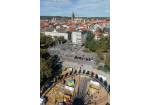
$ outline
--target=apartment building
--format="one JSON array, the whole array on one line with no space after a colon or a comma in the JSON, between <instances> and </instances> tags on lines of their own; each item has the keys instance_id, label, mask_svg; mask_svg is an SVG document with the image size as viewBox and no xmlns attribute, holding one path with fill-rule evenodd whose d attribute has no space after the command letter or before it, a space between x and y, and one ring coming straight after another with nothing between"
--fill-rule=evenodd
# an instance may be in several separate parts
<instances>
[{"instance_id":1,"label":"apartment building","mask_svg":"<svg viewBox=\"0 0 149 105\"><path fill-rule=\"evenodd\" d=\"M84 43L86 39L87 35L86 30L84 29L75 29L77 30L73 30L72 33L71 37L72 43L74 46L77 46L81 47Z\"/></svg>"}]
</instances>

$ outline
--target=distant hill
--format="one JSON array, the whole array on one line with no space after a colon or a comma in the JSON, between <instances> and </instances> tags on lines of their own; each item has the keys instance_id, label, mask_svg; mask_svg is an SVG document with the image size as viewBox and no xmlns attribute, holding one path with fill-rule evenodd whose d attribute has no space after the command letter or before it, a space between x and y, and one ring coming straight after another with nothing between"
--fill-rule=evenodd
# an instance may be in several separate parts
<instances>
[{"instance_id":1,"label":"distant hill","mask_svg":"<svg viewBox=\"0 0 149 105\"><path fill-rule=\"evenodd\" d=\"M62 16L40 16L41 21L42 20L46 19L49 20L53 19L53 17L57 19L58 20L62 19L65 20L70 20L71 18L72 17ZM98 19L96 18L101 19L108 19L110 17L81 17L84 19Z\"/></svg>"},{"instance_id":2,"label":"distant hill","mask_svg":"<svg viewBox=\"0 0 149 105\"><path fill-rule=\"evenodd\" d=\"M61 16L40 16L41 21L42 20L46 19L49 20L53 19L53 17L57 19L57 20L64 19L71 19L71 17Z\"/></svg>"}]
</instances>

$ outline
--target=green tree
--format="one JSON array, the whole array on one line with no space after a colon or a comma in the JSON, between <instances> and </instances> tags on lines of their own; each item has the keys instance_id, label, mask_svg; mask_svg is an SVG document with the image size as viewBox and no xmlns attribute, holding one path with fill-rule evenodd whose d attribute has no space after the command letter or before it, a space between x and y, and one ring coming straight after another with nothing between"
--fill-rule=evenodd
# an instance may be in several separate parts
<instances>
[{"instance_id":1,"label":"green tree","mask_svg":"<svg viewBox=\"0 0 149 105\"><path fill-rule=\"evenodd\" d=\"M50 57L46 60L42 58L40 58L40 81L42 85L52 74L53 70L53 66L52 63L53 65L52 61L53 62L51 58L53 57Z\"/></svg>"},{"instance_id":2,"label":"green tree","mask_svg":"<svg viewBox=\"0 0 149 105\"><path fill-rule=\"evenodd\" d=\"M42 38L41 36L40 43L42 44L46 44L46 40L47 36L43 36Z\"/></svg>"},{"instance_id":3,"label":"green tree","mask_svg":"<svg viewBox=\"0 0 149 105\"><path fill-rule=\"evenodd\" d=\"M96 41L94 40L92 41L90 41L89 44L89 49L93 52L95 52L97 50Z\"/></svg>"},{"instance_id":4,"label":"green tree","mask_svg":"<svg viewBox=\"0 0 149 105\"><path fill-rule=\"evenodd\" d=\"M96 64L97 65L100 61L99 57L97 55L94 60Z\"/></svg>"},{"instance_id":5,"label":"green tree","mask_svg":"<svg viewBox=\"0 0 149 105\"><path fill-rule=\"evenodd\" d=\"M59 44L59 38L56 36L54 36L55 43Z\"/></svg>"},{"instance_id":6,"label":"green tree","mask_svg":"<svg viewBox=\"0 0 149 105\"><path fill-rule=\"evenodd\" d=\"M47 49L40 49L40 81L41 85L50 77L55 68L54 64L53 63L53 58L54 57L50 56L50 54Z\"/></svg>"},{"instance_id":7,"label":"green tree","mask_svg":"<svg viewBox=\"0 0 149 105\"><path fill-rule=\"evenodd\" d=\"M99 32L102 33L103 33L102 29L100 28L99 27Z\"/></svg>"},{"instance_id":8,"label":"green tree","mask_svg":"<svg viewBox=\"0 0 149 105\"><path fill-rule=\"evenodd\" d=\"M103 47L104 47L104 52L107 52L107 47L105 43Z\"/></svg>"},{"instance_id":9,"label":"green tree","mask_svg":"<svg viewBox=\"0 0 149 105\"><path fill-rule=\"evenodd\" d=\"M49 35L46 37L46 45L47 47L52 46L54 42L53 41L52 37Z\"/></svg>"},{"instance_id":10,"label":"green tree","mask_svg":"<svg viewBox=\"0 0 149 105\"><path fill-rule=\"evenodd\" d=\"M60 36L59 39L59 40L61 43L61 44L65 42L64 36Z\"/></svg>"},{"instance_id":11,"label":"green tree","mask_svg":"<svg viewBox=\"0 0 149 105\"><path fill-rule=\"evenodd\" d=\"M103 29L103 33L106 29L106 28L105 26Z\"/></svg>"},{"instance_id":12,"label":"green tree","mask_svg":"<svg viewBox=\"0 0 149 105\"><path fill-rule=\"evenodd\" d=\"M106 36L107 44L107 49L110 49L110 34Z\"/></svg>"},{"instance_id":13,"label":"green tree","mask_svg":"<svg viewBox=\"0 0 149 105\"><path fill-rule=\"evenodd\" d=\"M103 36L105 35L101 35L100 42L101 46L100 44L100 50L104 52L107 52L107 41L105 37Z\"/></svg>"},{"instance_id":14,"label":"green tree","mask_svg":"<svg viewBox=\"0 0 149 105\"><path fill-rule=\"evenodd\" d=\"M98 50L96 51L98 56L100 59L100 60L104 60L104 56L102 51L100 50Z\"/></svg>"},{"instance_id":15,"label":"green tree","mask_svg":"<svg viewBox=\"0 0 149 105\"><path fill-rule=\"evenodd\" d=\"M40 58L42 58L46 60L50 57L50 54L48 50L46 49L40 49Z\"/></svg>"},{"instance_id":16,"label":"green tree","mask_svg":"<svg viewBox=\"0 0 149 105\"><path fill-rule=\"evenodd\" d=\"M106 58L105 63L105 64L110 70L110 53L109 53Z\"/></svg>"},{"instance_id":17,"label":"green tree","mask_svg":"<svg viewBox=\"0 0 149 105\"><path fill-rule=\"evenodd\" d=\"M44 35L43 33L40 33L40 41L41 39Z\"/></svg>"},{"instance_id":18,"label":"green tree","mask_svg":"<svg viewBox=\"0 0 149 105\"><path fill-rule=\"evenodd\" d=\"M49 25L53 25L53 23L49 23Z\"/></svg>"},{"instance_id":19,"label":"green tree","mask_svg":"<svg viewBox=\"0 0 149 105\"><path fill-rule=\"evenodd\" d=\"M95 36L91 31L88 31L87 34L86 40L84 44L85 48L89 48L89 45L90 41L93 41Z\"/></svg>"},{"instance_id":20,"label":"green tree","mask_svg":"<svg viewBox=\"0 0 149 105\"><path fill-rule=\"evenodd\" d=\"M89 42L85 41L84 45L86 49L87 47L88 49L89 43Z\"/></svg>"}]
</instances>

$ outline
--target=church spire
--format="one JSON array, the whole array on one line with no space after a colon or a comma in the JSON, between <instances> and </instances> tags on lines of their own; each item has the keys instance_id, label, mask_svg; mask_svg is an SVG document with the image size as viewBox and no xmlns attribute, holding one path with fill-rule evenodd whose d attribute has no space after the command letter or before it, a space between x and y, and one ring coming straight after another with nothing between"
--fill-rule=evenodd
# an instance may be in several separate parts
<instances>
[{"instance_id":1,"label":"church spire","mask_svg":"<svg viewBox=\"0 0 149 105\"><path fill-rule=\"evenodd\" d=\"M74 12L72 10L72 21L74 21Z\"/></svg>"}]
</instances>

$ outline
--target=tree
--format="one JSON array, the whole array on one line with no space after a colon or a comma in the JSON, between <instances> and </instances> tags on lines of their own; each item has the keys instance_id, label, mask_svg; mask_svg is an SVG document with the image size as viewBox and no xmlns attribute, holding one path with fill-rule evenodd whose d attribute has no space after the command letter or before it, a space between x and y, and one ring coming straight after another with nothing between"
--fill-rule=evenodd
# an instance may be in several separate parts
<instances>
[{"instance_id":1,"label":"tree","mask_svg":"<svg viewBox=\"0 0 149 105\"><path fill-rule=\"evenodd\" d=\"M40 81L41 85L50 77L55 67L53 62L53 58L54 57L50 56L50 54L47 49L40 49Z\"/></svg>"},{"instance_id":2,"label":"tree","mask_svg":"<svg viewBox=\"0 0 149 105\"><path fill-rule=\"evenodd\" d=\"M97 36L101 37L103 34L102 33Z\"/></svg>"},{"instance_id":3,"label":"tree","mask_svg":"<svg viewBox=\"0 0 149 105\"><path fill-rule=\"evenodd\" d=\"M59 44L59 38L56 36L54 36L55 43Z\"/></svg>"},{"instance_id":4,"label":"tree","mask_svg":"<svg viewBox=\"0 0 149 105\"><path fill-rule=\"evenodd\" d=\"M49 34L46 38L46 46L48 47L53 45L53 40L51 36Z\"/></svg>"},{"instance_id":5,"label":"tree","mask_svg":"<svg viewBox=\"0 0 149 105\"><path fill-rule=\"evenodd\" d=\"M102 33L103 33L102 29L100 28L99 27L99 32Z\"/></svg>"},{"instance_id":6,"label":"tree","mask_svg":"<svg viewBox=\"0 0 149 105\"><path fill-rule=\"evenodd\" d=\"M93 41L95 36L91 31L88 31L87 34L86 40L84 44L85 48L89 48L89 45L90 41Z\"/></svg>"},{"instance_id":7,"label":"tree","mask_svg":"<svg viewBox=\"0 0 149 105\"><path fill-rule=\"evenodd\" d=\"M42 36L40 40L40 44L46 44L46 40L47 36Z\"/></svg>"},{"instance_id":8,"label":"tree","mask_svg":"<svg viewBox=\"0 0 149 105\"><path fill-rule=\"evenodd\" d=\"M106 29L106 28L105 26L103 29L103 33Z\"/></svg>"},{"instance_id":9,"label":"tree","mask_svg":"<svg viewBox=\"0 0 149 105\"><path fill-rule=\"evenodd\" d=\"M99 57L97 55L94 60L96 64L97 65L100 61Z\"/></svg>"},{"instance_id":10,"label":"tree","mask_svg":"<svg viewBox=\"0 0 149 105\"><path fill-rule=\"evenodd\" d=\"M104 52L107 52L107 47L105 43L103 47L104 47Z\"/></svg>"},{"instance_id":11,"label":"tree","mask_svg":"<svg viewBox=\"0 0 149 105\"><path fill-rule=\"evenodd\" d=\"M110 53L109 53L106 58L105 63L105 64L110 70Z\"/></svg>"},{"instance_id":12,"label":"tree","mask_svg":"<svg viewBox=\"0 0 149 105\"><path fill-rule=\"evenodd\" d=\"M88 49L89 43L89 42L85 41L84 45L86 49L87 47Z\"/></svg>"},{"instance_id":13,"label":"tree","mask_svg":"<svg viewBox=\"0 0 149 105\"><path fill-rule=\"evenodd\" d=\"M42 33L40 33L40 39L45 35Z\"/></svg>"},{"instance_id":14,"label":"tree","mask_svg":"<svg viewBox=\"0 0 149 105\"><path fill-rule=\"evenodd\" d=\"M65 42L64 36L60 36L59 39L62 45L63 42Z\"/></svg>"},{"instance_id":15,"label":"tree","mask_svg":"<svg viewBox=\"0 0 149 105\"><path fill-rule=\"evenodd\" d=\"M40 58L42 58L46 60L50 57L50 54L48 50L46 49L40 49Z\"/></svg>"},{"instance_id":16,"label":"tree","mask_svg":"<svg viewBox=\"0 0 149 105\"><path fill-rule=\"evenodd\" d=\"M105 35L101 35L100 42L101 46L100 44L100 50L104 52L107 52L107 41L105 37L103 36Z\"/></svg>"},{"instance_id":17,"label":"tree","mask_svg":"<svg viewBox=\"0 0 149 105\"><path fill-rule=\"evenodd\" d=\"M106 36L107 44L107 49L110 49L110 34Z\"/></svg>"},{"instance_id":18,"label":"tree","mask_svg":"<svg viewBox=\"0 0 149 105\"><path fill-rule=\"evenodd\" d=\"M43 84L45 80L46 81L52 75L53 67L52 67L53 65L52 65L53 63L52 62L54 62L51 60L51 57L48 58L48 60L45 60L46 59L40 58L40 82L41 82L41 84ZM49 62L51 62L49 63ZM50 63L51 63L51 64ZM50 65L49 65L50 64Z\"/></svg>"},{"instance_id":19,"label":"tree","mask_svg":"<svg viewBox=\"0 0 149 105\"><path fill-rule=\"evenodd\" d=\"M89 49L93 52L95 52L97 50L96 41L94 40L92 41L90 41L89 44Z\"/></svg>"},{"instance_id":20,"label":"tree","mask_svg":"<svg viewBox=\"0 0 149 105\"><path fill-rule=\"evenodd\" d=\"M107 19L106 20L106 21L110 21L110 18L109 18Z\"/></svg>"},{"instance_id":21,"label":"tree","mask_svg":"<svg viewBox=\"0 0 149 105\"><path fill-rule=\"evenodd\" d=\"M53 23L49 23L49 25L53 25Z\"/></svg>"},{"instance_id":22,"label":"tree","mask_svg":"<svg viewBox=\"0 0 149 105\"><path fill-rule=\"evenodd\" d=\"M104 60L104 56L102 51L100 50L98 50L96 51L98 56L100 60Z\"/></svg>"}]
</instances>

